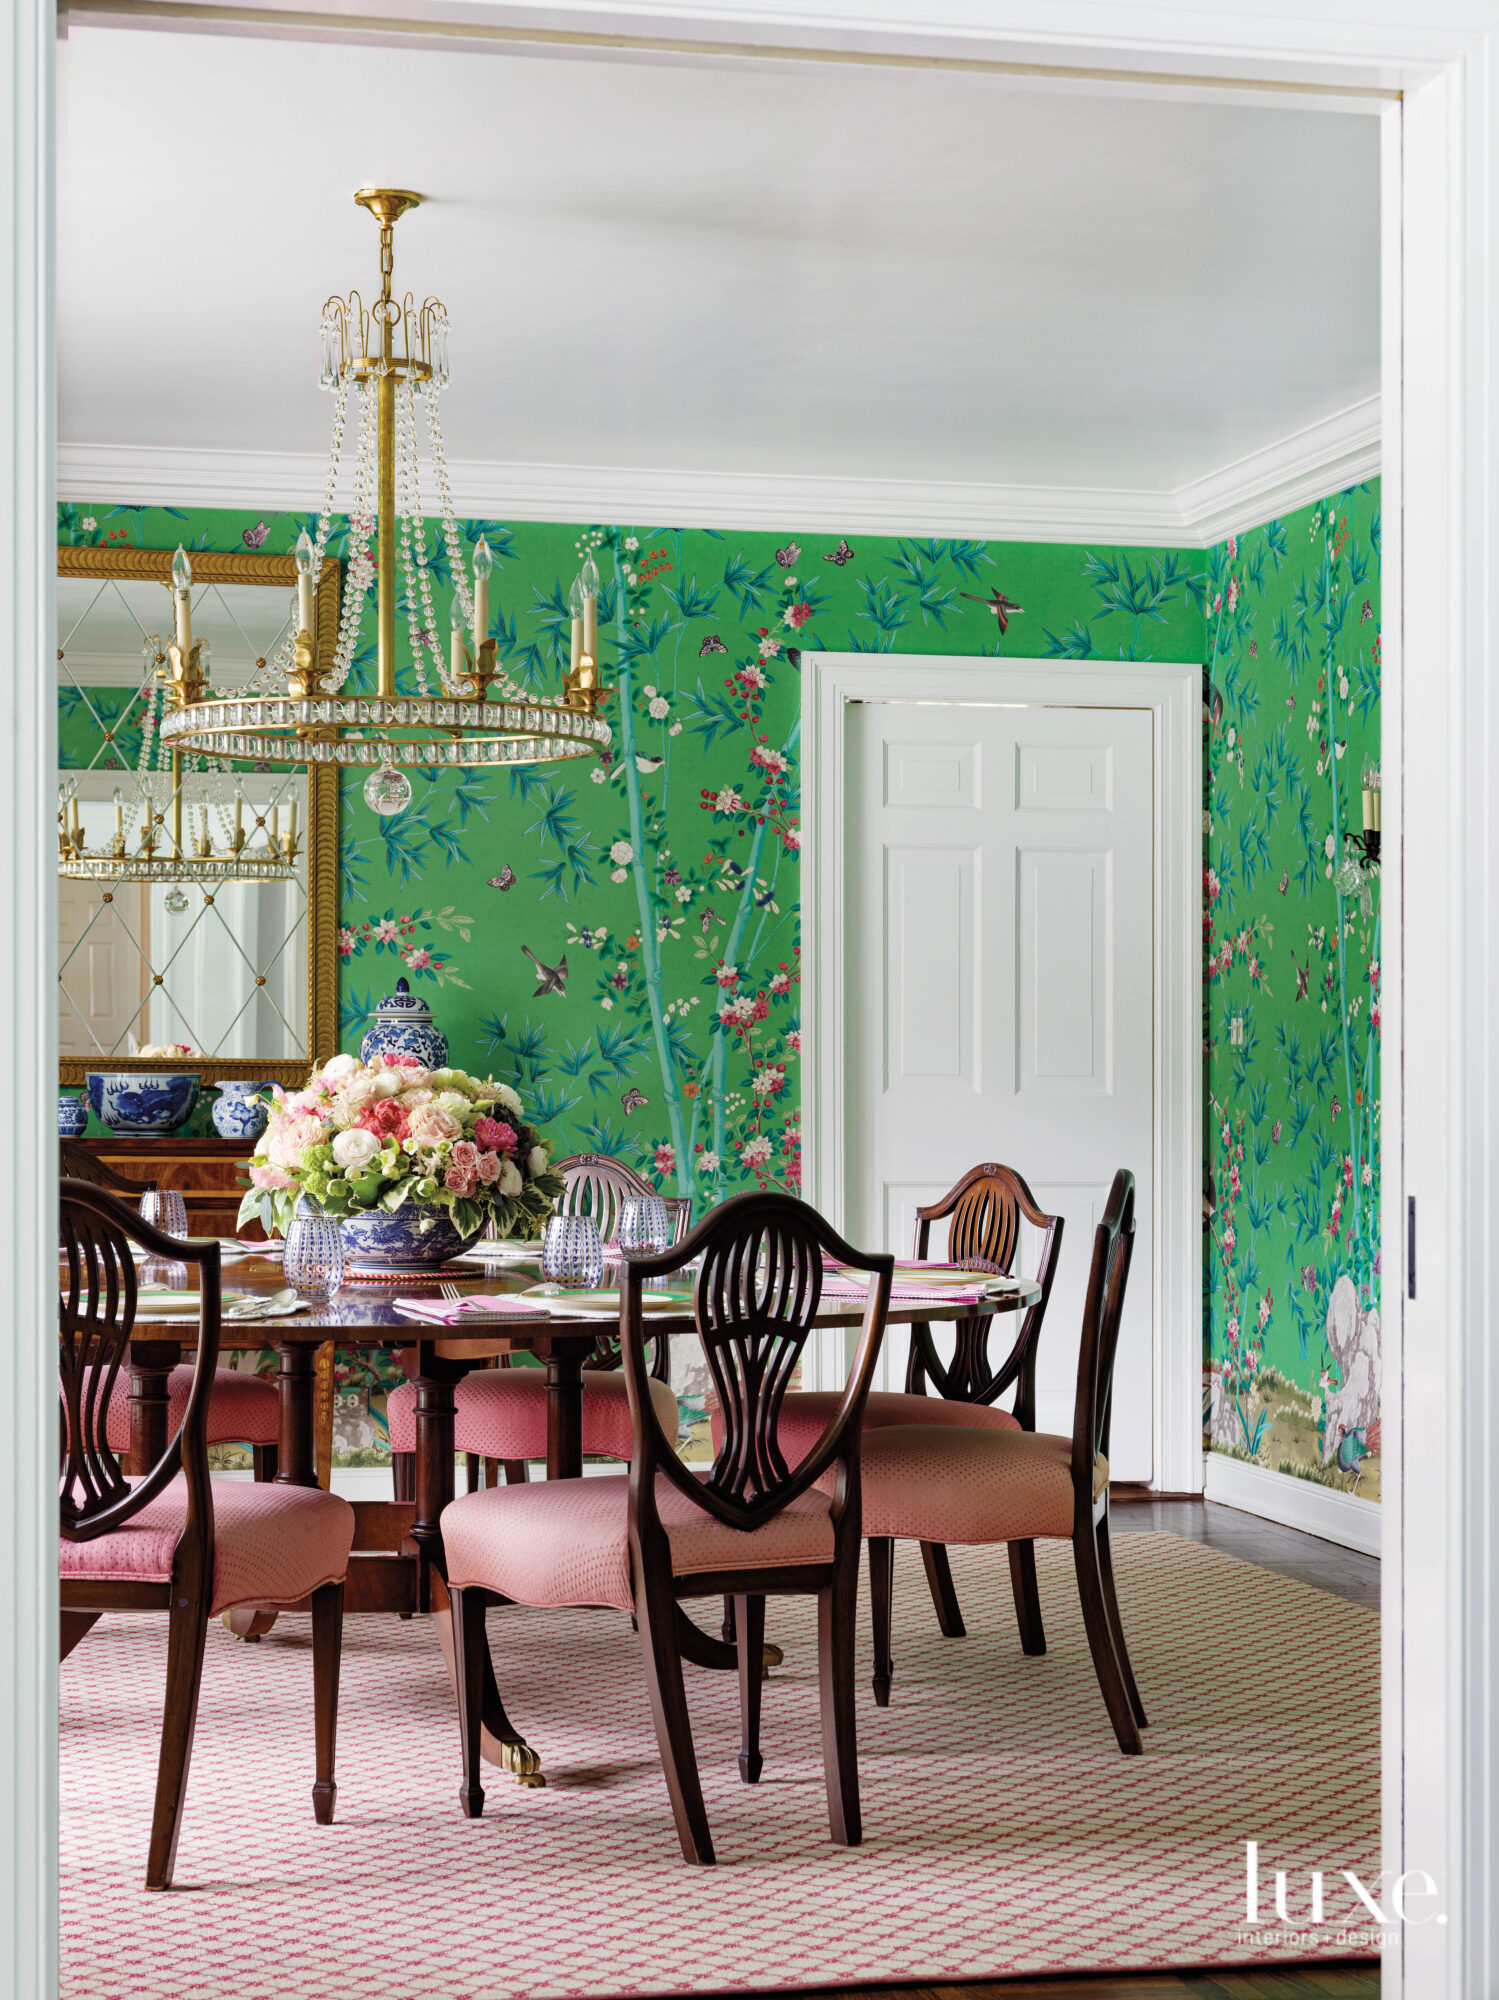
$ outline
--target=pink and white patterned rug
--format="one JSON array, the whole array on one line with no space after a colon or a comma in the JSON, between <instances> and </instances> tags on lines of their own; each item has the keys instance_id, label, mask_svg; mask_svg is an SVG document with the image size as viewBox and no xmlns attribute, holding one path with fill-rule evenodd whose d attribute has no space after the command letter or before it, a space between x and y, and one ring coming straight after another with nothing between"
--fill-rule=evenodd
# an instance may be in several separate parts
<instances>
[{"instance_id":1,"label":"pink and white patterned rug","mask_svg":"<svg viewBox=\"0 0 1499 2000\"><path fill-rule=\"evenodd\" d=\"M737 1693L732 1677L688 1669L690 1699L719 1867L693 1870L681 1863L655 1749L635 1636L618 1613L494 1611L490 1631L507 1706L544 1759L548 1787L531 1791L494 1772L482 1822L461 1817L456 1722L435 1637L423 1621L361 1616L346 1624L335 1826L313 1824L310 1621L287 1617L257 1646L210 1628L198 1732L174 1892L148 1896L142 1887L164 1680L164 1618L105 1618L62 1667L62 2000L519 2000L989 1979L1054 1972L1288 1962L1365 1955L1377 1935L1338 1871L1349 1868L1378 1896L1378 1621L1373 1613L1168 1534L1115 1536L1121 1607L1150 1721L1143 1758L1119 1756L1091 1671L1066 1545L1038 1546L1049 1653L1027 1660L1016 1637L1004 1549L952 1552L969 1638L939 1637L914 1547L897 1550L894 1700L882 1712L868 1694L867 1604L861 1606L859 1737L865 1845L842 1851L828 1842L817 1716L814 1613L773 1603L770 1625L787 1658L765 1687L763 1782L751 1789L737 1780ZM1262 1922L1247 1925L1245 1841L1259 1843ZM1327 1872L1325 1923L1306 1926L1310 1870ZM1274 1919L1274 1870L1288 1871L1294 1932Z\"/></svg>"}]
</instances>

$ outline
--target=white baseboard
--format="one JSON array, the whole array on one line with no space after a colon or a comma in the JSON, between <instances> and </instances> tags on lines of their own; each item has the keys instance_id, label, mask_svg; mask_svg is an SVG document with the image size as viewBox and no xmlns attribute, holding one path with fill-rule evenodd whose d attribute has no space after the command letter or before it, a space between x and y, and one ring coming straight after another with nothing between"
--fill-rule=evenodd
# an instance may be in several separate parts
<instances>
[{"instance_id":1,"label":"white baseboard","mask_svg":"<svg viewBox=\"0 0 1499 2000\"><path fill-rule=\"evenodd\" d=\"M1205 1454L1205 1499L1235 1508L1378 1558L1382 1547L1382 1510L1379 1504L1308 1480L1286 1475L1216 1452Z\"/></svg>"}]
</instances>

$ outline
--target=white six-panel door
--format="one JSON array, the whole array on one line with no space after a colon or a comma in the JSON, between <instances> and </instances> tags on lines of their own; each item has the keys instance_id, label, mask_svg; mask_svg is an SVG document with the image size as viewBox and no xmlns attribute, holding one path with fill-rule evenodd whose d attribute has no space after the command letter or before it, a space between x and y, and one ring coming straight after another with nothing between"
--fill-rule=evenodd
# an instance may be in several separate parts
<instances>
[{"instance_id":1,"label":"white six-panel door","mask_svg":"<svg viewBox=\"0 0 1499 2000\"><path fill-rule=\"evenodd\" d=\"M915 1205L932 1200L979 1160L1015 1165L1043 1207L1065 1217L1063 1250L1038 1360L1038 1425L1070 1432L1082 1302L1092 1235L1116 1166L1136 1173L1138 1244L1117 1365L1111 1463L1117 1479L1148 1481L1153 1473L1152 1257L1154 990L1154 726L1150 710L852 702L845 709L844 989L845 1225L855 1243L910 1254ZM895 1334L881 1363L885 1386L901 1386L907 1342ZM998 1320L990 1348L1002 1354L1006 1326Z\"/></svg>"}]
</instances>

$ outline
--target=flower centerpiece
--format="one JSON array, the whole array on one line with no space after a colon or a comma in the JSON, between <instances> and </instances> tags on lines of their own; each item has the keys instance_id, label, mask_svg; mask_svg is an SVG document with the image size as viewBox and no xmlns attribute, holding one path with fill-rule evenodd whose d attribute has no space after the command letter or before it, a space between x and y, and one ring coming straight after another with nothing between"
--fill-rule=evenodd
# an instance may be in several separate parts
<instances>
[{"instance_id":1,"label":"flower centerpiece","mask_svg":"<svg viewBox=\"0 0 1499 2000\"><path fill-rule=\"evenodd\" d=\"M410 1053L386 1050L365 1063L348 1054L332 1057L298 1093L275 1086L269 1122L255 1149L238 1221L258 1216L266 1228L285 1230L304 1195L342 1223L347 1267L357 1273L402 1272L442 1263L470 1245L491 1221L500 1235L534 1236L551 1212L564 1184L549 1169L549 1147L525 1121L521 1100L509 1086L450 1068L428 1070Z\"/></svg>"}]
</instances>

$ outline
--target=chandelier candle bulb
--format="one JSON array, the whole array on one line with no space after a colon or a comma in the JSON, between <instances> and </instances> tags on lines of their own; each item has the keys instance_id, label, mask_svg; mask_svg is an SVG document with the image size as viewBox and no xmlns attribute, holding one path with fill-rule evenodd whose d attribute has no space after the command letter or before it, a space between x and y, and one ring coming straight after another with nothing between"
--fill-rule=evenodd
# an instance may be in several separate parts
<instances>
[{"instance_id":1,"label":"chandelier candle bulb","mask_svg":"<svg viewBox=\"0 0 1499 2000\"><path fill-rule=\"evenodd\" d=\"M190 562L183 547L179 544L174 556L171 573L174 596L177 644L182 654L185 670L192 649L190 595L192 574Z\"/></svg>"},{"instance_id":2,"label":"chandelier candle bulb","mask_svg":"<svg viewBox=\"0 0 1499 2000\"><path fill-rule=\"evenodd\" d=\"M460 607L456 596L453 602L450 632L450 674L455 683L466 670L467 661Z\"/></svg>"},{"instance_id":3,"label":"chandelier candle bulb","mask_svg":"<svg viewBox=\"0 0 1499 2000\"><path fill-rule=\"evenodd\" d=\"M1363 778L1362 799L1363 828L1366 833L1381 831L1381 797L1380 774L1376 768L1366 765Z\"/></svg>"},{"instance_id":4,"label":"chandelier candle bulb","mask_svg":"<svg viewBox=\"0 0 1499 2000\"><path fill-rule=\"evenodd\" d=\"M597 639L597 623L599 580L598 570L591 552L585 560L579 579L582 602L583 622L582 651L590 663L596 662L598 656Z\"/></svg>"},{"instance_id":5,"label":"chandelier candle bulb","mask_svg":"<svg viewBox=\"0 0 1499 2000\"><path fill-rule=\"evenodd\" d=\"M243 844L243 813L244 797L242 781L237 779L235 789L234 834L233 843L235 851L239 851Z\"/></svg>"},{"instance_id":6,"label":"chandelier candle bulb","mask_svg":"<svg viewBox=\"0 0 1499 2000\"><path fill-rule=\"evenodd\" d=\"M474 616L474 644L476 659L479 650L488 636L489 624L489 580L493 565L493 558L486 539L482 535L476 547L473 562L475 611Z\"/></svg>"},{"instance_id":7,"label":"chandelier candle bulb","mask_svg":"<svg viewBox=\"0 0 1499 2000\"><path fill-rule=\"evenodd\" d=\"M287 860L294 860L296 852L298 821L298 801L293 797L289 810L289 823L287 841Z\"/></svg>"},{"instance_id":8,"label":"chandelier candle bulb","mask_svg":"<svg viewBox=\"0 0 1499 2000\"><path fill-rule=\"evenodd\" d=\"M583 651L584 639L584 621L581 576L573 580L570 595L571 628L570 671L573 678L578 675Z\"/></svg>"},{"instance_id":9,"label":"chandelier candle bulb","mask_svg":"<svg viewBox=\"0 0 1499 2000\"><path fill-rule=\"evenodd\" d=\"M113 793L113 800L115 816L115 832L117 836L123 836L123 805L121 788L116 786Z\"/></svg>"},{"instance_id":10,"label":"chandelier candle bulb","mask_svg":"<svg viewBox=\"0 0 1499 2000\"><path fill-rule=\"evenodd\" d=\"M314 596L315 580L313 572L314 552L310 537L304 528L299 537L295 551L298 574L297 595L299 630L311 634L314 628Z\"/></svg>"}]
</instances>

